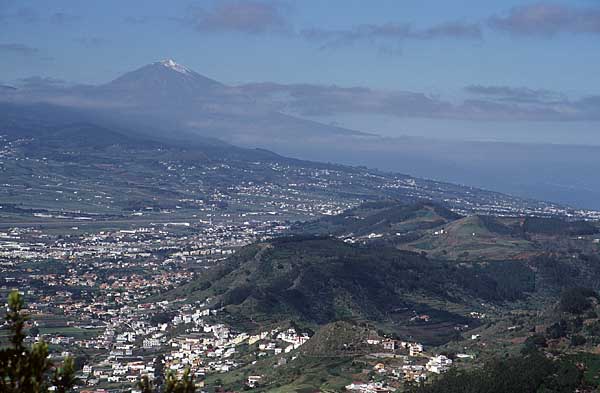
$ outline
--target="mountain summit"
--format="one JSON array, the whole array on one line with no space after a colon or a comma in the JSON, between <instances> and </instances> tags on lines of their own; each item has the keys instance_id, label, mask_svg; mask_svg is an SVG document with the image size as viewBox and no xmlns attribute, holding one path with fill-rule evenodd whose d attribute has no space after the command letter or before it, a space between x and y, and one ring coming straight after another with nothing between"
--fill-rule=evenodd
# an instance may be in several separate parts
<instances>
[{"instance_id":1,"label":"mountain summit","mask_svg":"<svg viewBox=\"0 0 600 393\"><path fill-rule=\"evenodd\" d=\"M159 62L158 63L165 67L170 69L184 74L188 74L191 73L190 69L175 62L175 61L171 59L167 59Z\"/></svg>"},{"instance_id":2,"label":"mountain summit","mask_svg":"<svg viewBox=\"0 0 600 393\"><path fill-rule=\"evenodd\" d=\"M156 95L156 94L191 95L196 96L209 90L222 89L226 88L226 86L214 80L201 75L171 59L167 59L147 65L123 75L103 86L106 89L112 89L136 91L141 94Z\"/></svg>"}]
</instances>

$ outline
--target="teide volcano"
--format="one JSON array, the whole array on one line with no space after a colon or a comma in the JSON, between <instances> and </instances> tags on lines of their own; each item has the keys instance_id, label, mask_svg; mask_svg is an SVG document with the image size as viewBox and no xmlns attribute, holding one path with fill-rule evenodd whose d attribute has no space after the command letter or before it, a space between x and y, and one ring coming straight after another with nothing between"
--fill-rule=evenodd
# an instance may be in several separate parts
<instances>
[{"instance_id":1,"label":"teide volcano","mask_svg":"<svg viewBox=\"0 0 600 393\"><path fill-rule=\"evenodd\" d=\"M169 59L144 66L134 71L129 72L106 84L99 87L99 91L124 94L128 99L135 100L137 105L152 104L164 104L188 102L194 102L203 97L211 97L215 94L222 94L227 90L226 86L216 81L201 75Z\"/></svg>"},{"instance_id":2,"label":"teide volcano","mask_svg":"<svg viewBox=\"0 0 600 393\"><path fill-rule=\"evenodd\" d=\"M80 86L37 89L33 88L14 91L0 92L4 101L23 103L42 102L71 107L88 114L99 115L116 123L127 123L130 129L140 129L152 134L162 134L172 138L193 141L200 137L211 137L239 145L270 148L297 143L315 144L340 136L350 136L371 137L366 134L302 119L282 113L273 106L255 99L242 88L232 87L202 75L169 59L149 64L125 74L105 84L96 86Z\"/></svg>"}]
</instances>

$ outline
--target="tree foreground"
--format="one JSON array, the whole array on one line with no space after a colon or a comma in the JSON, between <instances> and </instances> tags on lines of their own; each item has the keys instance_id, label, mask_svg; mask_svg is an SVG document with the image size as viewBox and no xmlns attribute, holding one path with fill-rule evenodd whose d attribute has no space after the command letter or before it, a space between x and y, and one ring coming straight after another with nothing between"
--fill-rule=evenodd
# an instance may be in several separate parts
<instances>
[{"instance_id":1,"label":"tree foreground","mask_svg":"<svg viewBox=\"0 0 600 393\"><path fill-rule=\"evenodd\" d=\"M0 350L0 391L8 393L42 393L49 392L51 388L54 392L65 393L71 390L75 383L75 368L73 358L67 357L60 366L55 366L48 358L48 345L42 341L37 342L30 347L23 345L26 337L25 328L28 317L23 311L24 303L22 297L18 291L12 291L8 297L8 306L5 321L11 333L9 346Z\"/></svg>"}]
</instances>

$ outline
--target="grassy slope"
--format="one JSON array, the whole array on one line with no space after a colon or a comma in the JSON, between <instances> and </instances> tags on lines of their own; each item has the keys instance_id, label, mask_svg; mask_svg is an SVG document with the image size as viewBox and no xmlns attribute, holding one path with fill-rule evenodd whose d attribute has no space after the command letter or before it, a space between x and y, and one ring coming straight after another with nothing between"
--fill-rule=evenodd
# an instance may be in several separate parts
<instances>
[{"instance_id":1,"label":"grassy slope","mask_svg":"<svg viewBox=\"0 0 600 393\"><path fill-rule=\"evenodd\" d=\"M495 219L489 217L469 216L452 222L435 230L439 231L443 229L444 233L436 234L431 231L418 240L403 246L408 249L423 250L434 256L452 259L465 258L473 260L488 259L508 259L528 257L540 251L533 242L527 240L519 233Z\"/></svg>"}]
</instances>

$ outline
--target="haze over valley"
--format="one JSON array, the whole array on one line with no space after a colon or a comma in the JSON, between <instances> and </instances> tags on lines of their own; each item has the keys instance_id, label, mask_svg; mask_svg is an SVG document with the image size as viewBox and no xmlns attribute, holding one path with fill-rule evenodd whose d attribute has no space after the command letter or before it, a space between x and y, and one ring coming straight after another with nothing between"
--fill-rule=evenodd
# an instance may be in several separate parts
<instances>
[{"instance_id":1,"label":"haze over valley","mask_svg":"<svg viewBox=\"0 0 600 393\"><path fill-rule=\"evenodd\" d=\"M341 112L354 110L351 106L346 109L334 94L346 94L350 100L370 99L376 93L369 90L337 88L342 93L332 92L321 86L282 86L270 83L229 86L199 74L171 58L141 67L102 85L69 86L48 84L35 85L35 80L21 89L3 89L1 99L5 102L21 104L44 103L72 108L86 116L121 125L124 121L131 128L156 137L192 141L198 138L216 138L239 146L258 147L302 159L366 166L438 180L463 184L535 199L541 199L582 208L598 208L600 192L593 181L600 154L596 142L586 143L549 144L542 138L528 140L526 144L520 139L495 142L472 136L465 140L460 137L418 136L419 130L405 130L402 125L397 136L379 134L377 130L361 131L353 127L345 128L313 120L311 113L317 108L305 107L310 101L328 100ZM425 96L405 97L409 93L388 93L399 95L397 107L401 108L414 100L432 100ZM506 122L504 127L513 127L512 122ZM290 107L298 113L288 114ZM494 112L482 116L498 116ZM390 105L384 101L376 105Z\"/></svg>"}]
</instances>

